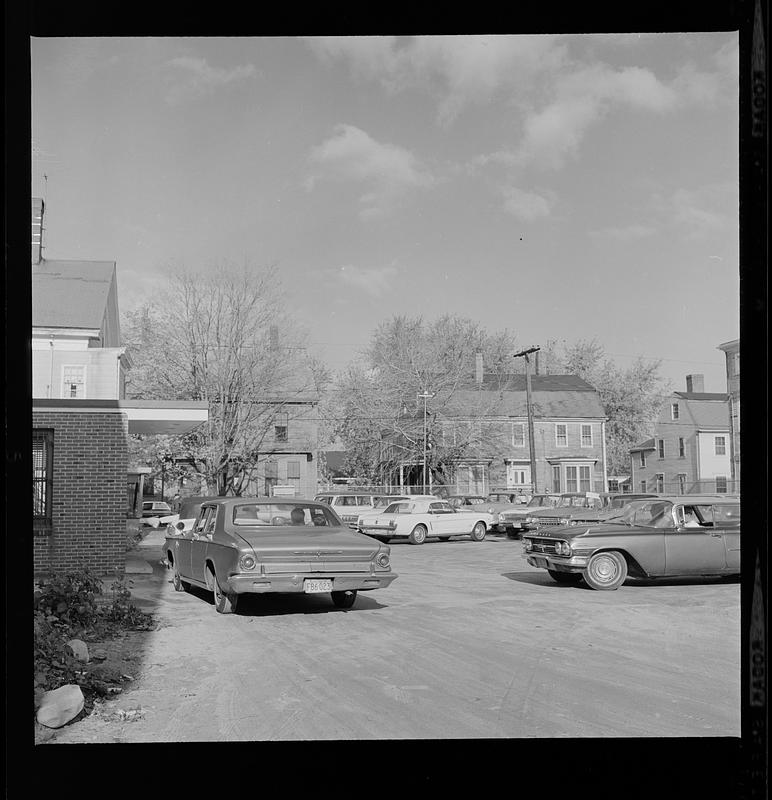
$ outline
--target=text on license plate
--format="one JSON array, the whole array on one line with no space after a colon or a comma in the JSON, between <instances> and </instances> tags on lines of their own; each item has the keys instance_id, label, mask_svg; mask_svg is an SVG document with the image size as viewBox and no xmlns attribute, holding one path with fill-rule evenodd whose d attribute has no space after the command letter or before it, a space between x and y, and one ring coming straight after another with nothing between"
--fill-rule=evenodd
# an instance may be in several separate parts
<instances>
[{"instance_id":1,"label":"text on license plate","mask_svg":"<svg viewBox=\"0 0 772 800\"><path fill-rule=\"evenodd\" d=\"M331 579L304 579L304 593L314 593L331 592L333 588Z\"/></svg>"},{"instance_id":2,"label":"text on license plate","mask_svg":"<svg viewBox=\"0 0 772 800\"><path fill-rule=\"evenodd\" d=\"M548 568L548 563L546 559L542 557L534 556L534 565L538 567L544 568Z\"/></svg>"}]
</instances>

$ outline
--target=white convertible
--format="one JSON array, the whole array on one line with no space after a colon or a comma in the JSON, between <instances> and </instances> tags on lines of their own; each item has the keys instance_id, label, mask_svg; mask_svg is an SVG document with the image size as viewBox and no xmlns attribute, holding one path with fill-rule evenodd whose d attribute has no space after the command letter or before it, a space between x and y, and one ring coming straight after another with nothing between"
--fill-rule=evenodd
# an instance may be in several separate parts
<instances>
[{"instance_id":1,"label":"white convertible","mask_svg":"<svg viewBox=\"0 0 772 800\"><path fill-rule=\"evenodd\" d=\"M467 535L474 541L482 541L493 522L492 515L471 505L462 511L454 509L447 501L436 499L411 499L397 501L388 506L379 513L360 521L359 529L364 533L385 542L398 538L406 538L412 544L421 544L429 537L437 537L442 541L448 541L452 536Z\"/></svg>"}]
</instances>

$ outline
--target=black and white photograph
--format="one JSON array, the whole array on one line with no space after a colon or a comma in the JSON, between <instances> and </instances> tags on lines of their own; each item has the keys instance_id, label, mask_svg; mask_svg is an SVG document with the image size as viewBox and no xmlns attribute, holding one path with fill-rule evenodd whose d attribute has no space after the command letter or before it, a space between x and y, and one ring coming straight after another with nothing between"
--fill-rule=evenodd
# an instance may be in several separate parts
<instances>
[{"instance_id":1,"label":"black and white photograph","mask_svg":"<svg viewBox=\"0 0 772 800\"><path fill-rule=\"evenodd\" d=\"M697 29L684 31L323 35L42 35L30 37L32 552L34 579L34 736L37 751L65 744L413 742L537 740L548 749L580 740L740 740L749 687L743 676L743 619L763 626L765 600L744 583L757 552L741 545L741 144L741 32Z\"/></svg>"}]
</instances>

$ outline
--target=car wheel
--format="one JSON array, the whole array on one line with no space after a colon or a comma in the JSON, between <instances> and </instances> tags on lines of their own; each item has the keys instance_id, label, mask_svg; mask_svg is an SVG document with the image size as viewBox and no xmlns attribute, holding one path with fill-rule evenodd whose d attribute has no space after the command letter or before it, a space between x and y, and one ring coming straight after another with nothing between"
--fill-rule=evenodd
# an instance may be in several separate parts
<instances>
[{"instance_id":1,"label":"car wheel","mask_svg":"<svg viewBox=\"0 0 772 800\"><path fill-rule=\"evenodd\" d=\"M233 613L237 606L238 596L234 594L228 594L222 590L215 573L210 570L210 574L211 584L214 596L215 606L217 612L223 614Z\"/></svg>"},{"instance_id":2,"label":"car wheel","mask_svg":"<svg viewBox=\"0 0 772 800\"><path fill-rule=\"evenodd\" d=\"M478 521L474 526L470 535L472 540L479 542L484 540L487 532L486 526L484 522Z\"/></svg>"},{"instance_id":3,"label":"car wheel","mask_svg":"<svg viewBox=\"0 0 772 800\"><path fill-rule=\"evenodd\" d=\"M583 574L585 583L593 589L598 590L615 590L623 583L627 576L627 564L623 555L616 551L605 551L592 555Z\"/></svg>"},{"instance_id":4,"label":"car wheel","mask_svg":"<svg viewBox=\"0 0 772 800\"><path fill-rule=\"evenodd\" d=\"M180 575L178 568L175 563L173 575L173 586L176 592L180 592L185 591L185 592L189 591L190 587L190 583L183 581Z\"/></svg>"},{"instance_id":5,"label":"car wheel","mask_svg":"<svg viewBox=\"0 0 772 800\"><path fill-rule=\"evenodd\" d=\"M445 542L449 541L451 537L449 536L441 536L439 537L438 537L440 541Z\"/></svg>"},{"instance_id":6,"label":"car wheel","mask_svg":"<svg viewBox=\"0 0 772 800\"><path fill-rule=\"evenodd\" d=\"M574 573L562 572L555 570L547 570L549 575L557 582L561 584L576 585L583 579L581 573Z\"/></svg>"},{"instance_id":7,"label":"car wheel","mask_svg":"<svg viewBox=\"0 0 772 800\"><path fill-rule=\"evenodd\" d=\"M336 607L346 609L352 607L357 597L357 590L349 590L347 591L333 591L331 595L333 603Z\"/></svg>"},{"instance_id":8,"label":"car wheel","mask_svg":"<svg viewBox=\"0 0 772 800\"><path fill-rule=\"evenodd\" d=\"M413 530L410 534L408 538L410 543L415 545L419 545L424 543L427 534L427 530L426 526L419 524Z\"/></svg>"}]
</instances>

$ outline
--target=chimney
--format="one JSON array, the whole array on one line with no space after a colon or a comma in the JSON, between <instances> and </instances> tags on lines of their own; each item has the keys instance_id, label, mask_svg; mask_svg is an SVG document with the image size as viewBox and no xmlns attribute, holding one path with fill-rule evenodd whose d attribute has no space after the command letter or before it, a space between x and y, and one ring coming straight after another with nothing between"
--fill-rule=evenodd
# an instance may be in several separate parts
<instances>
[{"instance_id":1,"label":"chimney","mask_svg":"<svg viewBox=\"0 0 772 800\"><path fill-rule=\"evenodd\" d=\"M42 241L44 202L42 198L32 198L32 224L31 259L33 265L41 263L42 258Z\"/></svg>"},{"instance_id":2,"label":"chimney","mask_svg":"<svg viewBox=\"0 0 772 800\"><path fill-rule=\"evenodd\" d=\"M704 375L700 374L686 375L686 385L688 393L704 393Z\"/></svg>"},{"instance_id":3,"label":"chimney","mask_svg":"<svg viewBox=\"0 0 772 800\"><path fill-rule=\"evenodd\" d=\"M477 351L476 356L476 381L479 387L483 382L483 355L481 351Z\"/></svg>"}]
</instances>

